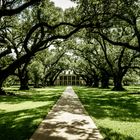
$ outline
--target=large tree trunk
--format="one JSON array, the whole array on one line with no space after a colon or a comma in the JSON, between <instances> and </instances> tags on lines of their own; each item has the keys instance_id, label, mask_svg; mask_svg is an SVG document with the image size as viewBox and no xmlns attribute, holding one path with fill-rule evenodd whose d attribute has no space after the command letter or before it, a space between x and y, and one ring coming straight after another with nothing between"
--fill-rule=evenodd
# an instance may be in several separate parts
<instances>
[{"instance_id":1,"label":"large tree trunk","mask_svg":"<svg viewBox=\"0 0 140 140\"><path fill-rule=\"evenodd\" d=\"M93 81L89 79L87 79L86 84L86 86L92 87Z\"/></svg>"},{"instance_id":2,"label":"large tree trunk","mask_svg":"<svg viewBox=\"0 0 140 140\"><path fill-rule=\"evenodd\" d=\"M123 88L122 83L123 76L119 75L120 76L114 76L114 86L112 90L117 91L124 91L126 89Z\"/></svg>"},{"instance_id":3,"label":"large tree trunk","mask_svg":"<svg viewBox=\"0 0 140 140\"><path fill-rule=\"evenodd\" d=\"M26 71L26 74L20 77L20 90L29 90L28 81L28 75Z\"/></svg>"},{"instance_id":4,"label":"large tree trunk","mask_svg":"<svg viewBox=\"0 0 140 140\"><path fill-rule=\"evenodd\" d=\"M101 80L101 88L109 88L109 76L107 74L103 74L105 75L102 75Z\"/></svg>"},{"instance_id":5,"label":"large tree trunk","mask_svg":"<svg viewBox=\"0 0 140 140\"><path fill-rule=\"evenodd\" d=\"M39 82L37 81L35 81L34 88L39 88Z\"/></svg>"},{"instance_id":6,"label":"large tree trunk","mask_svg":"<svg viewBox=\"0 0 140 140\"><path fill-rule=\"evenodd\" d=\"M5 71L0 71L0 95L6 95L6 93L3 89L2 86L3 88L3 84L7 77L8 79L9 74L10 75L9 73L11 72Z\"/></svg>"},{"instance_id":7,"label":"large tree trunk","mask_svg":"<svg viewBox=\"0 0 140 140\"><path fill-rule=\"evenodd\" d=\"M99 86L99 78L98 77L94 77L94 81L92 87L98 88Z\"/></svg>"},{"instance_id":8,"label":"large tree trunk","mask_svg":"<svg viewBox=\"0 0 140 140\"><path fill-rule=\"evenodd\" d=\"M54 86L54 81L52 80L50 80L49 83L50 86Z\"/></svg>"},{"instance_id":9,"label":"large tree trunk","mask_svg":"<svg viewBox=\"0 0 140 140\"><path fill-rule=\"evenodd\" d=\"M6 95L6 93L2 88L4 80L2 79L0 79L0 95Z\"/></svg>"},{"instance_id":10,"label":"large tree trunk","mask_svg":"<svg viewBox=\"0 0 140 140\"><path fill-rule=\"evenodd\" d=\"M43 78L42 86L45 87L46 86L46 82Z\"/></svg>"},{"instance_id":11,"label":"large tree trunk","mask_svg":"<svg viewBox=\"0 0 140 140\"><path fill-rule=\"evenodd\" d=\"M14 74L15 70L20 66L30 59L32 55L33 54L26 54L22 56L22 57L15 61L11 64L5 69L0 71L0 95L3 95L4 93L4 91L2 90L3 82L7 79L5 78L9 78L7 77L13 74Z\"/></svg>"},{"instance_id":12,"label":"large tree trunk","mask_svg":"<svg viewBox=\"0 0 140 140\"><path fill-rule=\"evenodd\" d=\"M30 58L29 61L28 61L20 67L18 69L18 75L20 82L20 90L29 90L28 81L28 72L27 67L30 61Z\"/></svg>"},{"instance_id":13,"label":"large tree trunk","mask_svg":"<svg viewBox=\"0 0 140 140\"><path fill-rule=\"evenodd\" d=\"M54 86L54 81L51 79L50 78L47 82L47 86Z\"/></svg>"},{"instance_id":14,"label":"large tree trunk","mask_svg":"<svg viewBox=\"0 0 140 140\"><path fill-rule=\"evenodd\" d=\"M35 79L34 84L34 88L39 88L39 79L40 78L36 77L35 77L34 81Z\"/></svg>"}]
</instances>

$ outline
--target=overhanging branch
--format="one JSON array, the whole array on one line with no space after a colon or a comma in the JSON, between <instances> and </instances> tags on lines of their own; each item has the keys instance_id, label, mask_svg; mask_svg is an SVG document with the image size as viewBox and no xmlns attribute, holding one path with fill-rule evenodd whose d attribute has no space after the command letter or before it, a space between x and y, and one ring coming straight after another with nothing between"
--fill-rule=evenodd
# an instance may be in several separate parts
<instances>
[{"instance_id":1,"label":"overhanging branch","mask_svg":"<svg viewBox=\"0 0 140 140\"><path fill-rule=\"evenodd\" d=\"M40 0L31 0L29 1L14 9L5 9L1 8L0 11L0 18L4 16L11 16L19 13L28 7L36 3L42 1Z\"/></svg>"}]
</instances>

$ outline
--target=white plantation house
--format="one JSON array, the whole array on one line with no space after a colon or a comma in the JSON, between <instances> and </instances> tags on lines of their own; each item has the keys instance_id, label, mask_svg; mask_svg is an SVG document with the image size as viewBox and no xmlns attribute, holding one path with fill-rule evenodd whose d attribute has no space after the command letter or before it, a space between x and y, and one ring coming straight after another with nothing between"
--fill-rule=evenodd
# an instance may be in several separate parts
<instances>
[{"instance_id":1,"label":"white plantation house","mask_svg":"<svg viewBox=\"0 0 140 140\"><path fill-rule=\"evenodd\" d=\"M74 74L73 71L67 70L68 71L63 71L57 78L55 82L55 85L84 85L85 84L84 80L80 77Z\"/></svg>"}]
</instances>

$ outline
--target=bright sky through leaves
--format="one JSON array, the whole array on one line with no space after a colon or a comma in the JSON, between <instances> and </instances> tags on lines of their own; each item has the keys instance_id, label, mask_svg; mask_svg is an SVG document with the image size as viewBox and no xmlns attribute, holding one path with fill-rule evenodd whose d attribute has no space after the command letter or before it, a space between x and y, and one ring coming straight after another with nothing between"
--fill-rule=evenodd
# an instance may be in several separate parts
<instances>
[{"instance_id":1,"label":"bright sky through leaves","mask_svg":"<svg viewBox=\"0 0 140 140\"><path fill-rule=\"evenodd\" d=\"M71 7L75 7L77 5L75 3L70 1L71 0L50 0L54 2L57 7L60 7L64 10Z\"/></svg>"}]
</instances>

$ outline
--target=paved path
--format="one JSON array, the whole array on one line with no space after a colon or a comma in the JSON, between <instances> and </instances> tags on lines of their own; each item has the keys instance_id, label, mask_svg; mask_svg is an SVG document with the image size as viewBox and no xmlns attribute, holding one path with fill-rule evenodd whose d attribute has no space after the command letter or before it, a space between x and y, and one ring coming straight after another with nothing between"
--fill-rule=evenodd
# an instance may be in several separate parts
<instances>
[{"instance_id":1,"label":"paved path","mask_svg":"<svg viewBox=\"0 0 140 140\"><path fill-rule=\"evenodd\" d=\"M67 88L61 97L53 108L47 116L45 120L40 124L39 128L38 128L30 139L31 140L101 140L102 138L97 128L92 120L85 112L85 110L77 96L74 92L72 88L73 87L67 87Z\"/></svg>"}]
</instances>

